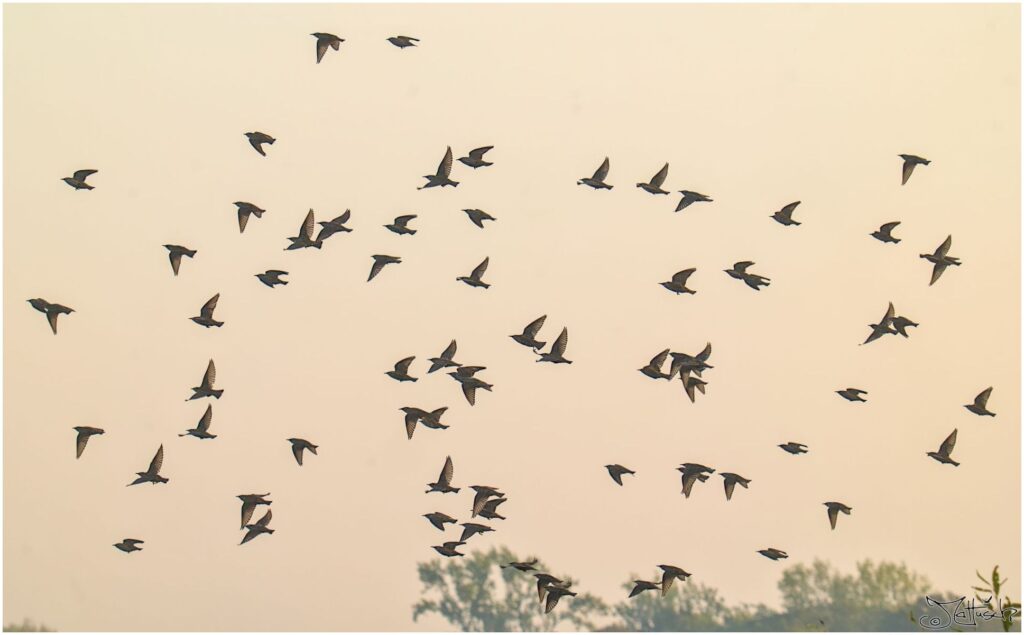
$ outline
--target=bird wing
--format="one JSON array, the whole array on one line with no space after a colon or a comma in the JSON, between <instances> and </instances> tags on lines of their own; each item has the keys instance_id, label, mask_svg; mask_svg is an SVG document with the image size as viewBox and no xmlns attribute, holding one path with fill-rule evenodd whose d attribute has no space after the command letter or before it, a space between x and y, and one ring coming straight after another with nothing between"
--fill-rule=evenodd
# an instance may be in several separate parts
<instances>
[{"instance_id":1,"label":"bird wing","mask_svg":"<svg viewBox=\"0 0 1024 635\"><path fill-rule=\"evenodd\" d=\"M936 263L933 267L933 271L931 277L929 285L930 286L936 282L941 276L946 269L947 265L943 263Z\"/></svg>"},{"instance_id":2,"label":"bird wing","mask_svg":"<svg viewBox=\"0 0 1024 635\"><path fill-rule=\"evenodd\" d=\"M216 377L216 368L213 360L211 359L208 364L208 366L203 378L201 386L202 388L211 389L215 383Z\"/></svg>"},{"instance_id":3,"label":"bird wing","mask_svg":"<svg viewBox=\"0 0 1024 635\"><path fill-rule=\"evenodd\" d=\"M163 446L161 445L151 462L147 472L152 475L158 474L162 466L164 454Z\"/></svg>"},{"instance_id":4,"label":"bird wing","mask_svg":"<svg viewBox=\"0 0 1024 635\"><path fill-rule=\"evenodd\" d=\"M416 215L402 215L404 216L399 216L394 219L394 225L402 227L405 227L409 222L417 217Z\"/></svg>"},{"instance_id":5,"label":"bird wing","mask_svg":"<svg viewBox=\"0 0 1024 635\"><path fill-rule=\"evenodd\" d=\"M650 185L651 185L659 189L666 179L668 174L669 164L667 163L650 179Z\"/></svg>"},{"instance_id":6,"label":"bird wing","mask_svg":"<svg viewBox=\"0 0 1024 635\"><path fill-rule=\"evenodd\" d=\"M414 360L416 356L412 356L403 359L397 362L394 367L395 372L399 374L408 374L408 370L411 364Z\"/></svg>"},{"instance_id":7,"label":"bird wing","mask_svg":"<svg viewBox=\"0 0 1024 635\"><path fill-rule=\"evenodd\" d=\"M977 395L974 401L974 405L984 410L987 406L987 402L993 389L991 386Z\"/></svg>"},{"instance_id":8,"label":"bird wing","mask_svg":"<svg viewBox=\"0 0 1024 635\"><path fill-rule=\"evenodd\" d=\"M341 215L331 222L339 225L343 225L345 223L350 219L351 215L351 211L347 208L346 211Z\"/></svg>"},{"instance_id":9,"label":"bird wing","mask_svg":"<svg viewBox=\"0 0 1024 635\"><path fill-rule=\"evenodd\" d=\"M272 518L272 510L268 508L266 514L255 524L258 526L267 527Z\"/></svg>"},{"instance_id":10,"label":"bird wing","mask_svg":"<svg viewBox=\"0 0 1024 635\"><path fill-rule=\"evenodd\" d=\"M407 437L410 441L413 436L415 429L417 423L420 418L418 414L414 413L410 413L405 415L405 421L404 421L407 434Z\"/></svg>"},{"instance_id":11,"label":"bird wing","mask_svg":"<svg viewBox=\"0 0 1024 635\"><path fill-rule=\"evenodd\" d=\"M887 235L891 235L893 229L900 224L900 221L886 223L880 226L880 232Z\"/></svg>"},{"instance_id":12,"label":"bird wing","mask_svg":"<svg viewBox=\"0 0 1024 635\"><path fill-rule=\"evenodd\" d=\"M955 446L957 434L957 430L956 429L942 442L938 453L948 457L952 452Z\"/></svg>"},{"instance_id":13,"label":"bird wing","mask_svg":"<svg viewBox=\"0 0 1024 635\"><path fill-rule=\"evenodd\" d=\"M452 360L457 349L457 345L456 340L453 339L445 350L441 353L440 358L446 360L450 361Z\"/></svg>"},{"instance_id":14,"label":"bird wing","mask_svg":"<svg viewBox=\"0 0 1024 635\"><path fill-rule=\"evenodd\" d=\"M948 252L951 246L951 235L949 235L942 244L938 247L934 253L934 256L939 257L945 256Z\"/></svg>"},{"instance_id":15,"label":"bird wing","mask_svg":"<svg viewBox=\"0 0 1024 635\"><path fill-rule=\"evenodd\" d=\"M685 285L688 278L695 272L695 268L690 268L678 272L673 275L671 279L672 282L679 285Z\"/></svg>"},{"instance_id":16,"label":"bird wing","mask_svg":"<svg viewBox=\"0 0 1024 635\"><path fill-rule=\"evenodd\" d=\"M725 493L727 500L731 500L732 495L737 481L727 478L724 481Z\"/></svg>"},{"instance_id":17,"label":"bird wing","mask_svg":"<svg viewBox=\"0 0 1024 635\"><path fill-rule=\"evenodd\" d=\"M479 281L486 270L489 263L489 257L486 257L472 272L470 276L473 279Z\"/></svg>"},{"instance_id":18,"label":"bird wing","mask_svg":"<svg viewBox=\"0 0 1024 635\"><path fill-rule=\"evenodd\" d=\"M314 211L310 209L301 226L300 225L299 236L303 237L307 240L312 240L312 235L315 223L314 220Z\"/></svg>"},{"instance_id":19,"label":"bird wing","mask_svg":"<svg viewBox=\"0 0 1024 635\"><path fill-rule=\"evenodd\" d=\"M895 316L894 304L890 301L887 311L878 325L883 326L887 326L891 324Z\"/></svg>"},{"instance_id":20,"label":"bird wing","mask_svg":"<svg viewBox=\"0 0 1024 635\"><path fill-rule=\"evenodd\" d=\"M182 257L182 253L177 251L171 251L169 254L169 258L172 268L174 275L177 276L178 274L181 261Z\"/></svg>"},{"instance_id":21,"label":"bird wing","mask_svg":"<svg viewBox=\"0 0 1024 635\"><path fill-rule=\"evenodd\" d=\"M243 502L241 510L241 527L245 527L249 521L256 507L256 502L247 500Z\"/></svg>"},{"instance_id":22,"label":"bird wing","mask_svg":"<svg viewBox=\"0 0 1024 635\"><path fill-rule=\"evenodd\" d=\"M302 465L303 457L303 445L292 443L292 449L293 455L300 466Z\"/></svg>"},{"instance_id":23,"label":"bird wing","mask_svg":"<svg viewBox=\"0 0 1024 635\"><path fill-rule=\"evenodd\" d=\"M905 159L902 170L902 181L901 185L905 185L909 179L915 167L916 163L911 160Z\"/></svg>"},{"instance_id":24,"label":"bird wing","mask_svg":"<svg viewBox=\"0 0 1024 635\"><path fill-rule=\"evenodd\" d=\"M462 383L462 390L467 400L470 405L475 405L475 398L476 386L466 383Z\"/></svg>"},{"instance_id":25,"label":"bird wing","mask_svg":"<svg viewBox=\"0 0 1024 635\"><path fill-rule=\"evenodd\" d=\"M453 477L453 463L449 455L448 456L438 479L438 483L442 485L449 486Z\"/></svg>"},{"instance_id":26,"label":"bird wing","mask_svg":"<svg viewBox=\"0 0 1024 635\"><path fill-rule=\"evenodd\" d=\"M387 263L379 258L375 258L369 274L367 281L372 280L376 276L377 276Z\"/></svg>"},{"instance_id":27,"label":"bird wing","mask_svg":"<svg viewBox=\"0 0 1024 635\"><path fill-rule=\"evenodd\" d=\"M474 159L478 161L482 160L484 154L493 148L493 146L487 146L485 147L477 148L469 152L469 156Z\"/></svg>"},{"instance_id":28,"label":"bird wing","mask_svg":"<svg viewBox=\"0 0 1024 635\"><path fill-rule=\"evenodd\" d=\"M436 176L438 177L447 179L450 174L452 166L452 153L450 145L447 149L445 154L437 169Z\"/></svg>"},{"instance_id":29,"label":"bird wing","mask_svg":"<svg viewBox=\"0 0 1024 635\"><path fill-rule=\"evenodd\" d=\"M611 478L622 487L623 483L621 479L622 473L616 467L612 466L607 468Z\"/></svg>"},{"instance_id":30,"label":"bird wing","mask_svg":"<svg viewBox=\"0 0 1024 635\"><path fill-rule=\"evenodd\" d=\"M831 527L834 531L836 525L839 509L836 507L829 506L828 511L828 515Z\"/></svg>"},{"instance_id":31,"label":"bird wing","mask_svg":"<svg viewBox=\"0 0 1024 635\"><path fill-rule=\"evenodd\" d=\"M779 213L787 219L791 219L792 215L796 208L800 203L800 201L796 201L785 206L781 209Z\"/></svg>"},{"instance_id":32,"label":"bird wing","mask_svg":"<svg viewBox=\"0 0 1024 635\"><path fill-rule=\"evenodd\" d=\"M696 357L697 360L701 362L706 362L709 358L712 351L712 347L709 341L703 350Z\"/></svg>"},{"instance_id":33,"label":"bird wing","mask_svg":"<svg viewBox=\"0 0 1024 635\"><path fill-rule=\"evenodd\" d=\"M682 478L682 482L683 494L688 498L692 490L692 488L697 479L699 475L698 473L683 473Z\"/></svg>"},{"instance_id":34,"label":"bird wing","mask_svg":"<svg viewBox=\"0 0 1024 635\"><path fill-rule=\"evenodd\" d=\"M733 268L736 272L741 273L745 273L747 269L755 263L752 261L742 261L734 264Z\"/></svg>"},{"instance_id":35,"label":"bird wing","mask_svg":"<svg viewBox=\"0 0 1024 635\"><path fill-rule=\"evenodd\" d=\"M567 340L568 336L567 331L567 327L564 327L561 333L552 345L551 353L559 357L563 356L567 345Z\"/></svg>"},{"instance_id":36,"label":"bird wing","mask_svg":"<svg viewBox=\"0 0 1024 635\"><path fill-rule=\"evenodd\" d=\"M660 370L667 358L669 353L670 353L670 349L666 349L659 353L651 359L649 365L654 368Z\"/></svg>"},{"instance_id":37,"label":"bird wing","mask_svg":"<svg viewBox=\"0 0 1024 635\"><path fill-rule=\"evenodd\" d=\"M330 45L328 41L322 38L317 38L316 47L317 59L317 63L320 63L327 50Z\"/></svg>"},{"instance_id":38,"label":"bird wing","mask_svg":"<svg viewBox=\"0 0 1024 635\"><path fill-rule=\"evenodd\" d=\"M197 426L197 431L202 433L207 432L210 426L212 419L212 405L208 404L207 408L204 414L200 420Z\"/></svg>"},{"instance_id":39,"label":"bird wing","mask_svg":"<svg viewBox=\"0 0 1024 635\"><path fill-rule=\"evenodd\" d=\"M237 212L240 233L244 232L250 213L248 209L240 207Z\"/></svg>"},{"instance_id":40,"label":"bird wing","mask_svg":"<svg viewBox=\"0 0 1024 635\"><path fill-rule=\"evenodd\" d=\"M57 332L57 320L59 313L55 312L47 311L46 315L50 326L54 334L58 333Z\"/></svg>"},{"instance_id":41,"label":"bird wing","mask_svg":"<svg viewBox=\"0 0 1024 635\"><path fill-rule=\"evenodd\" d=\"M212 315L217 305L219 298L219 293L208 300L202 307L200 313L202 317L207 318L212 318Z\"/></svg>"},{"instance_id":42,"label":"bird wing","mask_svg":"<svg viewBox=\"0 0 1024 635\"><path fill-rule=\"evenodd\" d=\"M610 168L610 163L608 158L606 157L598 169L593 173L592 179L599 182L603 182L607 176Z\"/></svg>"},{"instance_id":43,"label":"bird wing","mask_svg":"<svg viewBox=\"0 0 1024 635\"><path fill-rule=\"evenodd\" d=\"M74 172L73 177L76 180L80 181L84 181L88 176L97 172L97 170L91 169L82 169Z\"/></svg>"},{"instance_id":44,"label":"bird wing","mask_svg":"<svg viewBox=\"0 0 1024 635\"><path fill-rule=\"evenodd\" d=\"M696 384L690 381L685 373L680 377L683 381L685 391L691 403L695 403L695 388Z\"/></svg>"},{"instance_id":45,"label":"bird wing","mask_svg":"<svg viewBox=\"0 0 1024 635\"><path fill-rule=\"evenodd\" d=\"M530 339L534 339L545 322L547 316L545 314L528 324L523 331L523 335Z\"/></svg>"},{"instance_id":46,"label":"bird wing","mask_svg":"<svg viewBox=\"0 0 1024 635\"><path fill-rule=\"evenodd\" d=\"M77 435L76 442L76 458L80 458L87 444L90 434L85 431L79 431Z\"/></svg>"}]
</instances>

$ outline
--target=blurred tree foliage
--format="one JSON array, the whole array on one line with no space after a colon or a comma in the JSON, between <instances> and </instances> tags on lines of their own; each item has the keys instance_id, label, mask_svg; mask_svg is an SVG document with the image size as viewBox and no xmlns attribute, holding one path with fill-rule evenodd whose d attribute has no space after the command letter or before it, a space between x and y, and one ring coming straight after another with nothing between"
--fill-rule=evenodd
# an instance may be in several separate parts
<instances>
[{"instance_id":1,"label":"blurred tree foliage","mask_svg":"<svg viewBox=\"0 0 1024 635\"><path fill-rule=\"evenodd\" d=\"M21 624L11 623L4 625L3 630L5 632L53 632L53 629L51 629L42 624L36 624L28 619L24 619Z\"/></svg>"}]
</instances>

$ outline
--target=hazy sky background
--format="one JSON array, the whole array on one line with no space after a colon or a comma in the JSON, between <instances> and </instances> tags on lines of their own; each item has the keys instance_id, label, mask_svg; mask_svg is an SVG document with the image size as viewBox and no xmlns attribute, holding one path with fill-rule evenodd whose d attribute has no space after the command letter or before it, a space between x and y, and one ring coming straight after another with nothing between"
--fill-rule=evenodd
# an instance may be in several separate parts
<instances>
[{"instance_id":1,"label":"hazy sky background","mask_svg":"<svg viewBox=\"0 0 1024 635\"><path fill-rule=\"evenodd\" d=\"M4 622L30 617L62 630L394 630L447 628L441 619L410 619L421 589L415 569L445 538L420 515L439 510L468 521L471 493L423 495L450 453L456 486L496 485L509 494L496 533L470 539L469 550L504 544L578 580L577 588L617 601L624 581L674 562L733 601L778 603L775 586L784 565L824 558L847 571L860 559L903 561L943 590L969 595L975 570L999 565L1020 595L1019 6L395 5L5 5L4 38ZM714 346L707 395L689 404L679 383L654 382L636 371L664 347L696 354L709 341ZM469 407L454 380L425 368L456 337L459 362L488 366L482 377L496 386ZM548 343L568 325L571 366L542 364L507 337L543 313ZM239 547L237 494L272 492L275 533ZM311 206L322 221L352 209L351 234L332 236L321 250L283 251ZM417 191L450 144L457 155L491 144L490 169L453 169L460 187ZM727 504L717 475L684 500L675 466L689 460L753 480ZM223 398L213 403L212 441L176 437L199 420L206 401L184 402L214 357ZM673 214L678 195L655 197L637 189L668 160L667 190L695 189L716 199ZM401 406L447 407L448 431L420 430L406 441ZM859 347L890 301L921 327ZM931 266L917 255L934 250L949 233L962 264L928 287ZM124 487L164 443L167 485ZM56 336L25 300L37 297L71 306ZM721 271L742 259L773 282L758 294ZM218 291L221 329L203 329L187 320ZM696 296L674 296L656 284L689 266ZM925 457L957 427L956 469ZM991 384L994 419L976 417L961 407ZM268 210L239 235L233 202L240 199ZM347 41L316 65L314 31L333 32ZM577 186L609 155L611 192ZM173 278L162 243L198 249ZM297 435L321 446L298 468L285 439ZM73 425L105 427L76 462ZM393 235L381 226L403 213L418 213L413 237ZM290 271L290 285L269 290L252 276L271 267ZM408 354L419 382L399 384L383 374ZM457 283L487 255L489 291ZM901 152L932 159L900 187ZM94 191L74 191L58 179L92 167ZM255 129L279 139L261 158L241 135ZM795 199L800 227L782 227L768 215ZM372 253L403 257L367 285ZM867 234L894 219L902 244L881 244ZM601 466L620 462L639 473L618 488ZM459 209L481 207L499 219L480 231ZM854 507L830 532L822 501ZM869 391L867 404L848 404L833 392L852 385ZM146 540L144 552L126 555L110 546L126 536ZM422 38L419 48L399 50L384 40L398 33ZM810 455L790 457L775 446L790 440L809 444ZM791 553L787 563L773 563L755 552L770 545Z\"/></svg>"}]
</instances>

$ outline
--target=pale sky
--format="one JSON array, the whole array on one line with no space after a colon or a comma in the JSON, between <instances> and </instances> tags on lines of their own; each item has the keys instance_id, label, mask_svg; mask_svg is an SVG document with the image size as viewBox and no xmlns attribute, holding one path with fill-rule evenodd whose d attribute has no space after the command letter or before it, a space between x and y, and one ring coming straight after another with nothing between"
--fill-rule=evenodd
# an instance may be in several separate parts
<instances>
[{"instance_id":1,"label":"pale sky","mask_svg":"<svg viewBox=\"0 0 1024 635\"><path fill-rule=\"evenodd\" d=\"M862 558L905 562L943 590L969 595L975 571L998 565L1020 595L1020 126L1019 7L1014 5L132 5L5 5L4 10L4 623L29 618L62 630L400 630L448 628L440 619L410 619L421 589L415 567L446 539L420 515L439 510L468 521L471 495L423 494L450 453L457 486L496 485L510 497L494 533L470 539L469 551L503 544L576 579L578 589L618 602L624 581L674 562L733 602L779 603L776 585L785 565L823 558L848 571ZM663 348L694 353L712 342L707 394L691 405L679 383L653 382L636 371ZM427 363L455 337L460 362L488 367L480 376L495 385L470 408L449 376L426 373ZM283 251L310 207L322 221L351 208L353 233L331 237L321 250ZM275 533L239 547L237 494L272 492ZM567 325L569 365L545 365L507 336L547 313L540 339L550 342ZM457 156L490 144L489 169L453 168L459 188L418 190L450 144ZM727 503L717 475L683 499L675 466L694 461L753 479ZM196 424L207 403L185 401L212 357L219 368L210 442L175 436ZM421 429L406 441L401 406L448 407L446 431ZM858 347L890 303L921 327ZM949 236L962 263L929 288L930 264L920 258ZM163 443L167 485L125 488ZM56 336L25 300L37 297L71 306ZM742 259L773 282L757 293L721 272ZM203 329L187 319L219 291L221 329ZM690 266L695 296L675 296L656 284ZM924 456L959 428L955 469ZM239 235L233 202L241 199L268 210ZM321 447L300 469L289 452L288 437L304 437ZM995 418L979 418L961 407L990 385ZM607 155L610 192L577 186ZM417 214L415 237L394 235L381 226L406 212ZM172 277L164 242L199 250ZM668 161L667 198L636 189ZM673 214L679 189L698 190L716 199ZM290 285L269 290L252 276L272 267L289 271ZM410 354L417 383L396 383L383 373ZM104 427L76 461L73 425ZM278 138L264 159L241 136L255 129ZM488 255L487 291L457 283ZM347 40L315 65L316 31ZM901 152L932 159L900 186ZM854 507L831 532L822 503L832 499ZM93 191L74 191L58 179L91 167ZM778 225L768 215L798 199L797 228ZM403 257L368 285L372 253ZM900 245L881 244L867 234L896 219ZM620 489L602 467L617 462L638 471ZM460 212L479 207L499 219L480 231ZM851 385L869 391L867 404L849 404L833 392ZM124 554L110 546L126 536L146 540L142 553ZM419 47L399 51L384 39L397 33L421 38ZM773 563L755 552L770 545L790 552L787 563ZM775 446L790 440L809 444L810 454L792 457Z\"/></svg>"}]
</instances>

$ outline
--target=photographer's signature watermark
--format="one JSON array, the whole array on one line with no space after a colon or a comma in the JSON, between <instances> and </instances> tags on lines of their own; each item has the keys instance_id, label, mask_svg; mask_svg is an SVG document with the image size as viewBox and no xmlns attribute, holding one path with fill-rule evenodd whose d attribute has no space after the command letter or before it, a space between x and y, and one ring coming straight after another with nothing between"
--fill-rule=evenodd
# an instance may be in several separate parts
<instances>
[{"instance_id":1,"label":"photographer's signature watermark","mask_svg":"<svg viewBox=\"0 0 1024 635\"><path fill-rule=\"evenodd\" d=\"M977 626L978 620L987 621L994 619L1007 620L1011 623L1020 612L1018 608L1013 606L1004 607L999 599L995 597L995 606L992 602L993 598L989 598L981 604L976 604L975 599L967 600L966 596L943 602L937 601L930 597L926 596L927 605L941 608L942 615L924 615L917 621L923 628L931 630L941 630L954 626Z\"/></svg>"}]
</instances>

